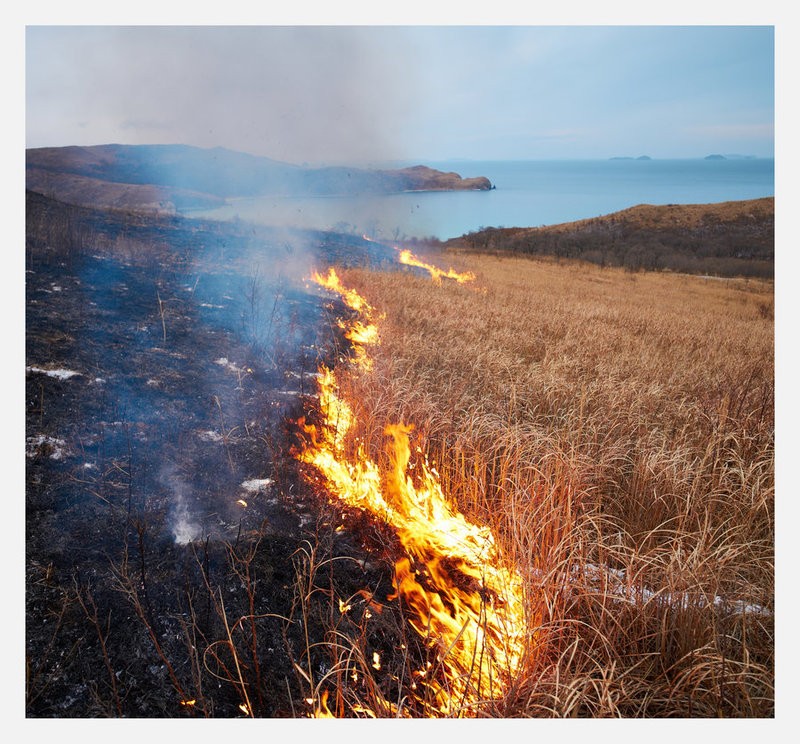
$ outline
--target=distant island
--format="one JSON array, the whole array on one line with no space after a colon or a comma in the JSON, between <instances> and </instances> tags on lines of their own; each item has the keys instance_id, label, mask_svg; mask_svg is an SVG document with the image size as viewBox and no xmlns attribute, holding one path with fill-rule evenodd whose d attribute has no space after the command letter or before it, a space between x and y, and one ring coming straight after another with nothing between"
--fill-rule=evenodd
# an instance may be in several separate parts
<instances>
[{"instance_id":1,"label":"distant island","mask_svg":"<svg viewBox=\"0 0 800 744\"><path fill-rule=\"evenodd\" d=\"M733 153L731 154L712 154L705 157L705 160L757 160L759 156L751 155L746 155Z\"/></svg>"},{"instance_id":2,"label":"distant island","mask_svg":"<svg viewBox=\"0 0 800 744\"><path fill-rule=\"evenodd\" d=\"M111 144L87 147L34 148L26 150L26 189L76 205L175 213L180 209L211 208L225 204L228 198L269 195L290 196L349 195L364 193L395 193L411 191L486 191L495 188L487 177L463 178L455 172L444 172L422 165L399 169L371 170L341 166L313 168L291 164L221 148L205 149L183 145L130 145Z\"/></svg>"},{"instance_id":3,"label":"distant island","mask_svg":"<svg viewBox=\"0 0 800 744\"><path fill-rule=\"evenodd\" d=\"M753 155L729 154L719 154L716 153L707 155L704 159L709 161L720 160L754 160L758 157ZM633 160L644 161L649 161L653 159L647 155L642 155L637 157L629 156L614 156L608 159L614 161L629 161Z\"/></svg>"}]
</instances>

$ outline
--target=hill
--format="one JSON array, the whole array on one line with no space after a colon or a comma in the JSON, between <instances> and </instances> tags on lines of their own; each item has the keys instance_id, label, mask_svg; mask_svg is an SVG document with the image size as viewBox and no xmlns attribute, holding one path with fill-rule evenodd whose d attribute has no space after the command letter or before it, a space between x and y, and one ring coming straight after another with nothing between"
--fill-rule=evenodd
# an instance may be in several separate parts
<instances>
[{"instance_id":1,"label":"hill","mask_svg":"<svg viewBox=\"0 0 800 744\"><path fill-rule=\"evenodd\" d=\"M187 207L206 207L223 202L226 198L265 195L332 195L366 193L387 193L414 190L487 190L493 186L485 177L463 179L458 173L446 173L423 166L390 170L368 170L341 166L320 168L309 168L221 148L205 149L181 145L149 145L133 146L111 144L89 147L34 148L26 151L26 188L63 201L80 205L152 210L168 212Z\"/></svg>"},{"instance_id":2,"label":"hill","mask_svg":"<svg viewBox=\"0 0 800 744\"><path fill-rule=\"evenodd\" d=\"M774 196L760 199L724 202L715 204L661 205L642 204L604 216L544 227L487 228L447 241L446 247L459 250L549 256L583 260L602 265L620 266L630 269L668 270L729 276L772 276L774 269Z\"/></svg>"}]
</instances>

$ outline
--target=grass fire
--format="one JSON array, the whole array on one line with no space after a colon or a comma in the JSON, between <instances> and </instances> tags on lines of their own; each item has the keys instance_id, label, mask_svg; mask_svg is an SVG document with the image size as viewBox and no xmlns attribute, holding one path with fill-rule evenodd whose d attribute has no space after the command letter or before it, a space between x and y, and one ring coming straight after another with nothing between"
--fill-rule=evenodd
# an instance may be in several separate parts
<instances>
[{"instance_id":1,"label":"grass fire","mask_svg":"<svg viewBox=\"0 0 800 744\"><path fill-rule=\"evenodd\" d=\"M501 694L520 663L526 630L522 581L516 573L502 562L492 532L468 522L443 492L436 473L419 448L414 477L410 474L412 455L408 437L414 426L399 423L386 425L388 458L381 467L356 439L348 448L348 437L359 428L351 405L344 399L335 372L325 367L320 369L319 389L321 425L303 425L310 442L299 457L321 471L330 490L345 503L368 511L397 529L405 554L395 563L394 596L406 605L410 624L434 651L435 663L441 667L441 675L430 669L413 670L419 680L413 686L426 688L419 696L430 715L471 715L495 694ZM362 374L372 367L362 345L376 343L378 330L371 322L371 306L356 291L343 287L333 268L326 277L314 276L320 285L338 292L350 308L357 309L364 320L354 319L344 334L355 346L355 365ZM408 253L406 264L428 267Z\"/></svg>"},{"instance_id":2,"label":"grass fire","mask_svg":"<svg viewBox=\"0 0 800 744\"><path fill-rule=\"evenodd\" d=\"M29 192L26 267L26 619L26 710L28 717L329 718L770 717L774 715L774 297L772 280L642 271L559 259L366 240L353 233L291 231L72 206Z\"/></svg>"}]
</instances>

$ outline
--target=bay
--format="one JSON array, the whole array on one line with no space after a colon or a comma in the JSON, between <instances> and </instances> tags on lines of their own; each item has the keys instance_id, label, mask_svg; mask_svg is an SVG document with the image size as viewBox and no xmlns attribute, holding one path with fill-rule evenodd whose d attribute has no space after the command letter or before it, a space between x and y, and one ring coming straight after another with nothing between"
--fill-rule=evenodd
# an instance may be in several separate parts
<instances>
[{"instance_id":1,"label":"bay","mask_svg":"<svg viewBox=\"0 0 800 744\"><path fill-rule=\"evenodd\" d=\"M377 195L310 197L262 197L233 199L223 207L190 214L224 221L236 217L261 224L348 231L386 240L432 236L444 240L486 227L526 227L550 225L603 215L640 204L702 204L774 196L774 159L757 158L730 158L719 160L691 159L657 160L620 159L604 160L469 161L425 162L429 166L445 171L455 171L464 177L485 176L496 186L492 191L439 192L435 191ZM399 167L417 164L408 161L385 167Z\"/></svg>"}]
</instances>

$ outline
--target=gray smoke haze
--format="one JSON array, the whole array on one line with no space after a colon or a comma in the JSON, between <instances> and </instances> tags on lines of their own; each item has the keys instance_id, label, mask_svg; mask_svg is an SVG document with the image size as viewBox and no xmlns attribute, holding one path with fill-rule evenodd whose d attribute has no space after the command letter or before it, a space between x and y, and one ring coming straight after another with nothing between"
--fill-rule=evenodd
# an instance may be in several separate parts
<instances>
[{"instance_id":1,"label":"gray smoke haze","mask_svg":"<svg viewBox=\"0 0 800 744\"><path fill-rule=\"evenodd\" d=\"M774 29L769 26L633 26L624 12L621 26L613 26L613 13L603 5L598 26L246 26L26 27L26 147L120 143L127 144L180 143L205 147L219 146L297 163L358 163L396 159L417 161L588 158L644 153L657 158L702 157L712 152L774 155Z\"/></svg>"},{"instance_id":2,"label":"gray smoke haze","mask_svg":"<svg viewBox=\"0 0 800 744\"><path fill-rule=\"evenodd\" d=\"M392 51L405 36L402 28L302 27L29 27L27 31L27 147L116 142L128 144L180 143L206 147L220 146L295 163L363 162L373 158L403 157L402 136L405 119L412 113L413 72L399 63ZM52 121L63 122L58 142L53 142Z\"/></svg>"}]
</instances>

